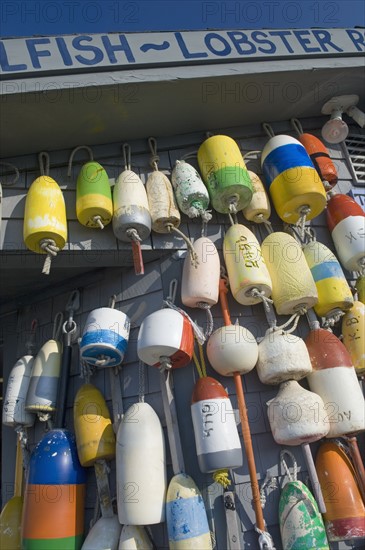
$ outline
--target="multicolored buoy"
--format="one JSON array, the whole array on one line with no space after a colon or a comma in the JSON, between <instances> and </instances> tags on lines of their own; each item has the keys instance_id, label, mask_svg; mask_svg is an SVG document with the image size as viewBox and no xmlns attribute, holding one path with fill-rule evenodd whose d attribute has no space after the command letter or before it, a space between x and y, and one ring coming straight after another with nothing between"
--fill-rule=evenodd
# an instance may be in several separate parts
<instances>
[{"instance_id":1,"label":"multicolored buoy","mask_svg":"<svg viewBox=\"0 0 365 550\"><path fill-rule=\"evenodd\" d=\"M211 219L211 215L208 211L209 201L209 195L206 187L196 169L190 164L182 160L177 160L171 175L171 181L180 210L190 218L195 218L200 216L205 223Z\"/></svg>"},{"instance_id":2,"label":"multicolored buoy","mask_svg":"<svg viewBox=\"0 0 365 550\"><path fill-rule=\"evenodd\" d=\"M74 436L67 430L56 429L48 432L44 435L33 451L30 460L27 484L25 489L22 528L22 549L27 550L80 550L82 545L84 526L84 504L86 477L85 471L81 466L78 458Z\"/></svg>"},{"instance_id":3,"label":"multicolored buoy","mask_svg":"<svg viewBox=\"0 0 365 550\"><path fill-rule=\"evenodd\" d=\"M361 377L365 372L365 305L359 301L355 301L351 310L346 313L342 320L342 325L343 343L350 354L351 358L357 374Z\"/></svg>"}]
</instances>

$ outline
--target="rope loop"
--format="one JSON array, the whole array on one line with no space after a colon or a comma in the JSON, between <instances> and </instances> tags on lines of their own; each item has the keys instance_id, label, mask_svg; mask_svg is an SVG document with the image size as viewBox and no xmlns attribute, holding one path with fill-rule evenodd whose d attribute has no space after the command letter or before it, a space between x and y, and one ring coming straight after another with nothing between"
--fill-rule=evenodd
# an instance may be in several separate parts
<instances>
[{"instance_id":1,"label":"rope loop","mask_svg":"<svg viewBox=\"0 0 365 550\"><path fill-rule=\"evenodd\" d=\"M126 232L126 234L131 241L134 242L142 242L142 240L138 233L138 231L134 228L129 228Z\"/></svg>"},{"instance_id":2,"label":"rope loop","mask_svg":"<svg viewBox=\"0 0 365 550\"><path fill-rule=\"evenodd\" d=\"M295 118L292 118L290 121L293 128L297 133L299 137L301 135L304 133L303 130L302 126L299 120Z\"/></svg>"},{"instance_id":3,"label":"rope loop","mask_svg":"<svg viewBox=\"0 0 365 550\"><path fill-rule=\"evenodd\" d=\"M265 132L270 138L275 137L275 135L273 129L271 125L267 123L262 123L262 127Z\"/></svg>"},{"instance_id":4,"label":"rope loop","mask_svg":"<svg viewBox=\"0 0 365 550\"><path fill-rule=\"evenodd\" d=\"M15 173L14 179L10 182L8 183L2 182L2 185L5 187L9 187L15 184L18 180L20 176L20 174L19 169L14 165L10 163L6 162L0 161L0 165L7 166L11 168Z\"/></svg>"},{"instance_id":5,"label":"rope loop","mask_svg":"<svg viewBox=\"0 0 365 550\"><path fill-rule=\"evenodd\" d=\"M185 242L186 243L190 253L191 262L194 267L195 267L196 269L199 264L198 256L193 247L193 245L189 238L181 231L177 228L171 223L167 223L166 226L169 232L173 231L177 233Z\"/></svg>"},{"instance_id":6,"label":"rope loop","mask_svg":"<svg viewBox=\"0 0 365 550\"><path fill-rule=\"evenodd\" d=\"M345 315L345 312L341 311L335 311L324 319L322 323L322 328L327 329L329 329L333 327L338 323L341 318L341 317Z\"/></svg>"},{"instance_id":7,"label":"rope loop","mask_svg":"<svg viewBox=\"0 0 365 550\"><path fill-rule=\"evenodd\" d=\"M53 325L52 339L56 341L60 339L60 337L62 329L64 317L62 311L58 312L57 313L54 318Z\"/></svg>"},{"instance_id":8,"label":"rope loop","mask_svg":"<svg viewBox=\"0 0 365 550\"><path fill-rule=\"evenodd\" d=\"M262 510L265 507L267 499L265 494L265 490L266 488L270 489L274 489L278 488L277 479L270 474L269 475L269 471L267 471L266 474L264 481L261 486L260 491L260 499Z\"/></svg>"},{"instance_id":9,"label":"rope loop","mask_svg":"<svg viewBox=\"0 0 365 550\"><path fill-rule=\"evenodd\" d=\"M288 477L289 481L296 481L297 479L297 462L295 457L292 452L286 449L285 449L280 452L280 462L284 470ZM285 455L286 455L292 460L293 476L291 473L287 464L285 460Z\"/></svg>"},{"instance_id":10,"label":"rope loop","mask_svg":"<svg viewBox=\"0 0 365 550\"><path fill-rule=\"evenodd\" d=\"M48 153L43 151L38 154L38 157L40 172L42 176L47 176L49 175L50 163L50 157Z\"/></svg>"},{"instance_id":11,"label":"rope loop","mask_svg":"<svg viewBox=\"0 0 365 550\"><path fill-rule=\"evenodd\" d=\"M70 156L68 164L68 168L67 177L71 177L72 168L72 164L75 154L80 150L81 150L85 149L88 153L89 157L89 161L92 162L93 160L93 153L90 147L85 145L81 145L73 149Z\"/></svg>"},{"instance_id":12,"label":"rope loop","mask_svg":"<svg viewBox=\"0 0 365 550\"><path fill-rule=\"evenodd\" d=\"M224 489L228 488L231 483L231 481L229 477L229 474L228 469L219 469L214 472L212 477L215 482L221 484Z\"/></svg>"},{"instance_id":13,"label":"rope loop","mask_svg":"<svg viewBox=\"0 0 365 550\"><path fill-rule=\"evenodd\" d=\"M42 239L40 242L40 246L41 250L45 251L47 255L46 259L45 259L42 271L43 274L49 275L50 273L52 258L57 256L57 253L61 250L59 249L61 248L57 247L56 242L52 239Z\"/></svg>"},{"instance_id":14,"label":"rope loop","mask_svg":"<svg viewBox=\"0 0 365 550\"><path fill-rule=\"evenodd\" d=\"M124 164L124 170L131 170L131 148L129 144L128 143L124 143L122 147Z\"/></svg>"},{"instance_id":15,"label":"rope loop","mask_svg":"<svg viewBox=\"0 0 365 550\"><path fill-rule=\"evenodd\" d=\"M295 225L298 229L301 240L304 241L305 237L305 225L308 214L311 212L311 208L307 205L303 205L305 206L302 206L299 212L300 216L296 224Z\"/></svg>"},{"instance_id":16,"label":"rope loop","mask_svg":"<svg viewBox=\"0 0 365 550\"><path fill-rule=\"evenodd\" d=\"M151 154L150 161L150 165L154 170L158 171L158 164L160 160L160 158L157 153L157 140L153 137L149 137L148 139L148 143L150 148Z\"/></svg>"},{"instance_id":17,"label":"rope loop","mask_svg":"<svg viewBox=\"0 0 365 550\"><path fill-rule=\"evenodd\" d=\"M206 366L202 344L198 341L200 364L194 349L193 355L193 359L199 375L199 378L203 378L207 377Z\"/></svg>"},{"instance_id":18,"label":"rope loop","mask_svg":"<svg viewBox=\"0 0 365 550\"><path fill-rule=\"evenodd\" d=\"M188 160L196 159L198 151L196 150L187 153L181 157L181 160L185 161ZM176 164L180 162L177 159Z\"/></svg>"},{"instance_id":19,"label":"rope loop","mask_svg":"<svg viewBox=\"0 0 365 550\"><path fill-rule=\"evenodd\" d=\"M208 303L204 302L197 302L197 307L206 311L206 329L204 334L206 339L211 335L213 331L214 325L213 317L211 311L211 307Z\"/></svg>"},{"instance_id":20,"label":"rope loop","mask_svg":"<svg viewBox=\"0 0 365 550\"><path fill-rule=\"evenodd\" d=\"M269 312L270 308L269 304L273 304L274 302L271 298L267 297L266 296L263 291L259 291L257 288L253 288L250 292L250 294L252 297L260 299L263 303L265 310Z\"/></svg>"},{"instance_id":21,"label":"rope loop","mask_svg":"<svg viewBox=\"0 0 365 550\"><path fill-rule=\"evenodd\" d=\"M104 229L104 224L102 223L102 219L100 215L95 215L94 217L93 215L92 221L98 225L100 229Z\"/></svg>"},{"instance_id":22,"label":"rope loop","mask_svg":"<svg viewBox=\"0 0 365 550\"><path fill-rule=\"evenodd\" d=\"M246 163L246 161L255 160L260 154L261 156L262 151L258 150L251 150L253 151L249 151L243 155L243 158ZM254 158L251 157L254 156Z\"/></svg>"},{"instance_id":23,"label":"rope loop","mask_svg":"<svg viewBox=\"0 0 365 550\"><path fill-rule=\"evenodd\" d=\"M183 315L188 319L192 326L194 333L195 336L198 342L202 345L205 341L205 337L203 333L199 327L184 310L174 305L171 301L167 300L163 300L163 307L167 307L179 312L179 313Z\"/></svg>"},{"instance_id":24,"label":"rope loop","mask_svg":"<svg viewBox=\"0 0 365 550\"><path fill-rule=\"evenodd\" d=\"M160 356L160 364L159 371L162 373L166 371L170 371L172 368L171 358L167 356Z\"/></svg>"}]
</instances>

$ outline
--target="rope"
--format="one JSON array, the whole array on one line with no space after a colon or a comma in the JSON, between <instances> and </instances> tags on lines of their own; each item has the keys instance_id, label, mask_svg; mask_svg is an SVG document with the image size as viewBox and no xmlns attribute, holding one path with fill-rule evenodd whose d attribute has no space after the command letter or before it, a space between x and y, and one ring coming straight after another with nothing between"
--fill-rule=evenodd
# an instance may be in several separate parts
<instances>
[{"instance_id":1,"label":"rope","mask_svg":"<svg viewBox=\"0 0 365 550\"><path fill-rule=\"evenodd\" d=\"M235 223L231 214L229 212L228 215L229 219L232 227L233 225L234 227Z\"/></svg>"},{"instance_id":2,"label":"rope","mask_svg":"<svg viewBox=\"0 0 365 550\"><path fill-rule=\"evenodd\" d=\"M78 151L83 149L87 150L87 151L89 155L89 161L93 161L93 154L91 148L85 145L81 145L81 146L76 147L71 153L69 160L68 167L67 176L70 177L71 177L72 168L72 164L74 156Z\"/></svg>"},{"instance_id":3,"label":"rope","mask_svg":"<svg viewBox=\"0 0 365 550\"><path fill-rule=\"evenodd\" d=\"M139 403L143 403L145 399L145 365L140 359L139 364Z\"/></svg>"},{"instance_id":4,"label":"rope","mask_svg":"<svg viewBox=\"0 0 365 550\"><path fill-rule=\"evenodd\" d=\"M197 156L198 151L196 150L187 153L181 157L181 160L187 161L185 160L196 158Z\"/></svg>"},{"instance_id":5,"label":"rope","mask_svg":"<svg viewBox=\"0 0 365 550\"><path fill-rule=\"evenodd\" d=\"M295 456L289 450L285 449L280 452L280 462L283 468L289 479L289 481L296 481L297 479L297 464ZM291 474L288 466L284 458L285 454L290 458L293 464L293 475Z\"/></svg>"},{"instance_id":6,"label":"rope","mask_svg":"<svg viewBox=\"0 0 365 550\"><path fill-rule=\"evenodd\" d=\"M266 297L263 291L259 291L257 288L253 288L250 292L250 295L255 298L262 300L265 310L269 312L270 311L270 307L269 304L273 304L273 300L270 298Z\"/></svg>"},{"instance_id":7,"label":"rope","mask_svg":"<svg viewBox=\"0 0 365 550\"><path fill-rule=\"evenodd\" d=\"M52 239L42 239L40 242L40 248L47 253L46 259L45 259L42 271L43 274L47 275L51 274L50 273L52 258L57 256L57 254L60 250L60 249L56 244L56 242Z\"/></svg>"},{"instance_id":8,"label":"rope","mask_svg":"<svg viewBox=\"0 0 365 550\"><path fill-rule=\"evenodd\" d=\"M181 309L174 305L171 301L167 300L163 300L163 307L168 307L177 311L186 317L190 322L192 326L195 336L197 340L200 344L204 344L205 340L204 334L203 334L201 330L198 326L190 317L185 311Z\"/></svg>"},{"instance_id":9,"label":"rope","mask_svg":"<svg viewBox=\"0 0 365 550\"><path fill-rule=\"evenodd\" d=\"M219 469L214 472L212 476L214 481L219 484L223 486L224 490L230 486L231 482L229 475L228 469Z\"/></svg>"},{"instance_id":10,"label":"rope","mask_svg":"<svg viewBox=\"0 0 365 550\"><path fill-rule=\"evenodd\" d=\"M300 317L306 313L306 309L305 308L301 308L298 312L294 313L289 319L288 321L281 325L274 328L274 330L282 330L289 326L293 321L293 325L291 329L285 331L287 335L295 331L299 322Z\"/></svg>"},{"instance_id":11,"label":"rope","mask_svg":"<svg viewBox=\"0 0 365 550\"><path fill-rule=\"evenodd\" d=\"M358 264L360 268L359 274L361 275L365 275L365 256L358 260Z\"/></svg>"},{"instance_id":12,"label":"rope","mask_svg":"<svg viewBox=\"0 0 365 550\"><path fill-rule=\"evenodd\" d=\"M302 134L303 134L303 129L301 124L299 120L295 118L292 118L290 121L292 126L299 136Z\"/></svg>"},{"instance_id":13,"label":"rope","mask_svg":"<svg viewBox=\"0 0 365 550\"><path fill-rule=\"evenodd\" d=\"M255 219L256 223L263 223L265 226L268 232L268 234L270 234L274 232L271 222L267 219L266 219L262 213L255 215ZM256 221L257 220L259 221Z\"/></svg>"},{"instance_id":14,"label":"rope","mask_svg":"<svg viewBox=\"0 0 365 550\"><path fill-rule=\"evenodd\" d=\"M310 207L306 205L300 209L300 215L299 219L295 225L298 227L299 233L302 240L303 242L305 238L305 225L307 216L311 211Z\"/></svg>"},{"instance_id":15,"label":"rope","mask_svg":"<svg viewBox=\"0 0 365 550\"><path fill-rule=\"evenodd\" d=\"M104 229L104 224L102 223L102 219L100 215L95 215L92 219L92 221L98 225L100 229Z\"/></svg>"},{"instance_id":16,"label":"rope","mask_svg":"<svg viewBox=\"0 0 365 550\"><path fill-rule=\"evenodd\" d=\"M13 180L9 183L2 182L2 185L5 187L9 187L15 184L18 180L20 176L20 173L17 167L11 163L0 161L0 165L7 166L11 168L15 172L15 176Z\"/></svg>"},{"instance_id":17,"label":"rope","mask_svg":"<svg viewBox=\"0 0 365 550\"><path fill-rule=\"evenodd\" d=\"M335 324L341 319L341 317L345 315L345 312L341 311L337 311L337 312L332 313L332 315L327 316L325 320L323 321L322 326L325 330L336 325Z\"/></svg>"},{"instance_id":18,"label":"rope","mask_svg":"<svg viewBox=\"0 0 365 550\"><path fill-rule=\"evenodd\" d=\"M199 263L197 254L194 249L192 243L188 237L182 232L177 228L172 225L174 224L168 223L167 222L166 226L169 232L173 231L177 233L185 242L186 243L190 253L191 261L192 264L196 269Z\"/></svg>"},{"instance_id":19,"label":"rope","mask_svg":"<svg viewBox=\"0 0 365 550\"><path fill-rule=\"evenodd\" d=\"M200 364L199 362L194 349L193 356L194 363L196 367L200 378L204 378L207 377L206 366L205 358L204 357L204 353L202 345L198 342L199 354L200 360Z\"/></svg>"},{"instance_id":20,"label":"rope","mask_svg":"<svg viewBox=\"0 0 365 550\"><path fill-rule=\"evenodd\" d=\"M214 326L214 323L213 318L209 304L205 302L197 302L197 307L206 311L206 329L204 334L206 339L212 334Z\"/></svg>"},{"instance_id":21,"label":"rope","mask_svg":"<svg viewBox=\"0 0 365 550\"><path fill-rule=\"evenodd\" d=\"M236 194L229 198L229 207L228 205L229 213L232 214L237 214L238 210L237 209L239 198L237 194Z\"/></svg>"},{"instance_id":22,"label":"rope","mask_svg":"<svg viewBox=\"0 0 365 550\"><path fill-rule=\"evenodd\" d=\"M86 383L90 383L90 379L94 373L96 368L92 366L82 359L81 361L80 359L80 378L84 379Z\"/></svg>"},{"instance_id":23,"label":"rope","mask_svg":"<svg viewBox=\"0 0 365 550\"><path fill-rule=\"evenodd\" d=\"M40 169L40 172L42 176L46 175L47 177L49 174L50 162L50 158L48 153L46 152L40 152L38 156L39 165Z\"/></svg>"},{"instance_id":24,"label":"rope","mask_svg":"<svg viewBox=\"0 0 365 550\"><path fill-rule=\"evenodd\" d=\"M271 138L275 136L273 129L270 124L266 123L263 123L262 126L263 129L267 135Z\"/></svg>"},{"instance_id":25,"label":"rope","mask_svg":"<svg viewBox=\"0 0 365 550\"><path fill-rule=\"evenodd\" d=\"M250 151L243 155L243 157L244 161L249 160L253 160L249 158L251 155L255 155L257 156L261 155L262 151L256 150L252 150L254 151Z\"/></svg>"},{"instance_id":26,"label":"rope","mask_svg":"<svg viewBox=\"0 0 365 550\"><path fill-rule=\"evenodd\" d=\"M134 228L129 228L126 232L126 234L131 241L136 242L142 242L142 240L138 233L138 231Z\"/></svg>"},{"instance_id":27,"label":"rope","mask_svg":"<svg viewBox=\"0 0 365 550\"><path fill-rule=\"evenodd\" d=\"M148 142L150 149L151 153L150 162L150 166L155 169L154 170L158 171L158 164L160 160L160 158L157 153L157 142L155 138L154 137L150 137L149 139L148 137Z\"/></svg>"},{"instance_id":28,"label":"rope","mask_svg":"<svg viewBox=\"0 0 365 550\"><path fill-rule=\"evenodd\" d=\"M127 170L131 170L131 148L129 144L128 143L124 143L122 147L124 163L124 169Z\"/></svg>"},{"instance_id":29,"label":"rope","mask_svg":"<svg viewBox=\"0 0 365 550\"><path fill-rule=\"evenodd\" d=\"M267 471L266 474L263 484L261 485L260 492L260 499L262 510L265 507L267 499L265 492L266 487L270 489L274 489L278 488L277 479L269 474L269 471Z\"/></svg>"},{"instance_id":30,"label":"rope","mask_svg":"<svg viewBox=\"0 0 365 550\"><path fill-rule=\"evenodd\" d=\"M116 299L116 297L117 299L116 294L112 294L114 295L111 295L109 301L108 306L110 309L114 309L115 307Z\"/></svg>"},{"instance_id":31,"label":"rope","mask_svg":"<svg viewBox=\"0 0 365 550\"><path fill-rule=\"evenodd\" d=\"M63 324L63 313L60 311L55 315L53 325L52 339L55 340L59 340Z\"/></svg>"},{"instance_id":32,"label":"rope","mask_svg":"<svg viewBox=\"0 0 365 550\"><path fill-rule=\"evenodd\" d=\"M159 371L162 372L171 370L172 367L171 358L167 356L160 356L160 364Z\"/></svg>"},{"instance_id":33,"label":"rope","mask_svg":"<svg viewBox=\"0 0 365 550\"><path fill-rule=\"evenodd\" d=\"M259 532L259 544L260 550L275 550L273 540L271 536L267 531L263 531L261 530L256 526L255 525L255 529L258 534Z\"/></svg>"}]
</instances>

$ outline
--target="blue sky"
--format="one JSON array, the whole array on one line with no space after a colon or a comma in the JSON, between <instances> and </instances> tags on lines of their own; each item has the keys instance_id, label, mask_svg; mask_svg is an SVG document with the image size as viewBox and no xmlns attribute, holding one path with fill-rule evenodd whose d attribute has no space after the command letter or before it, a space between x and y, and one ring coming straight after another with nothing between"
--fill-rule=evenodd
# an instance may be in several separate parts
<instances>
[{"instance_id":1,"label":"blue sky","mask_svg":"<svg viewBox=\"0 0 365 550\"><path fill-rule=\"evenodd\" d=\"M230 1L220 0L203 1L197 0L37 0L2 0L0 4L0 37L6 37L87 33L127 32L212 29L252 29L273 28L344 27L365 26L365 0L252 0Z\"/></svg>"}]
</instances>

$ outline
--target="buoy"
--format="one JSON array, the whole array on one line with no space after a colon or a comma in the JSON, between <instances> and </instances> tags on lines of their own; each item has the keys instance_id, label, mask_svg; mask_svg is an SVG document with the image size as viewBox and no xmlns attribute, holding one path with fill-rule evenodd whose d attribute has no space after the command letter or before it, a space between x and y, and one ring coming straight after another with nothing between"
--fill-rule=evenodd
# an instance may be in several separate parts
<instances>
[{"instance_id":1,"label":"buoy","mask_svg":"<svg viewBox=\"0 0 365 550\"><path fill-rule=\"evenodd\" d=\"M279 516L280 530L282 542L282 550L329 550L329 546L323 521L316 502L313 496L305 484L298 480L286 482L281 493L279 503Z\"/></svg>"},{"instance_id":2,"label":"buoy","mask_svg":"<svg viewBox=\"0 0 365 550\"><path fill-rule=\"evenodd\" d=\"M268 221L271 214L271 207L269 199L264 186L261 180L258 175L253 172L249 170L248 173L252 184L253 190L253 195L251 201L242 211L245 218L249 221L257 223L263 223L266 221Z\"/></svg>"},{"instance_id":3,"label":"buoy","mask_svg":"<svg viewBox=\"0 0 365 550\"><path fill-rule=\"evenodd\" d=\"M220 271L220 262L218 252L213 242L208 237L201 237L194 242L193 246L198 258L198 263L195 268L192 264L188 255L184 262L181 287L181 293L182 303L189 307L201 307L200 304L206 304L210 306L217 304L218 298Z\"/></svg>"},{"instance_id":4,"label":"buoy","mask_svg":"<svg viewBox=\"0 0 365 550\"><path fill-rule=\"evenodd\" d=\"M232 405L227 393L219 382L211 377L206 376L197 380L194 388L191 403L191 411L199 468L204 473L208 473L223 469L236 468L242 466L242 451Z\"/></svg>"},{"instance_id":5,"label":"buoy","mask_svg":"<svg viewBox=\"0 0 365 550\"><path fill-rule=\"evenodd\" d=\"M22 491L23 487L23 460L21 446L21 438L20 434L17 434L17 441L15 467L14 492L14 496L8 500L1 511L0 520L0 546L1 550L21 550L21 527L23 503Z\"/></svg>"},{"instance_id":6,"label":"buoy","mask_svg":"<svg viewBox=\"0 0 365 550\"><path fill-rule=\"evenodd\" d=\"M268 408L268 416L271 429L275 442L281 445L300 445L304 443L309 443L317 441L328 434L329 429L329 425L326 421L326 414L323 401L320 396L303 388L295 380L290 380L281 383L279 391L276 397L267 402Z\"/></svg>"},{"instance_id":7,"label":"buoy","mask_svg":"<svg viewBox=\"0 0 365 550\"><path fill-rule=\"evenodd\" d=\"M259 303L262 299L259 295L266 297L270 296L272 291L272 287L270 275L264 259L261 252L261 248L258 241L253 233L246 226L239 224L234 224L228 230L225 235L223 245L224 260L226 265L231 292L236 301L243 305L251 305Z\"/></svg>"},{"instance_id":8,"label":"buoy","mask_svg":"<svg viewBox=\"0 0 365 550\"><path fill-rule=\"evenodd\" d=\"M249 330L239 325L228 325L219 328L213 332L208 341L207 346L207 357L212 367L220 374L224 376L233 376L233 373L246 374L254 368L257 362L258 356L258 346L255 338Z\"/></svg>"},{"instance_id":9,"label":"buoy","mask_svg":"<svg viewBox=\"0 0 365 550\"><path fill-rule=\"evenodd\" d=\"M152 550L153 546L144 528L140 526L124 525L121 534L119 543L118 550Z\"/></svg>"},{"instance_id":10,"label":"buoy","mask_svg":"<svg viewBox=\"0 0 365 550\"><path fill-rule=\"evenodd\" d=\"M195 218L201 216L203 221L208 222L211 218L211 214L207 211L209 204L209 195L206 187L196 169L190 164L182 160L177 160L171 176L171 181L180 210L190 218Z\"/></svg>"},{"instance_id":11,"label":"buoy","mask_svg":"<svg viewBox=\"0 0 365 550\"><path fill-rule=\"evenodd\" d=\"M299 140L306 150L325 187L327 190L332 188L337 184L338 178L337 171L334 164L331 159L327 149L321 140L311 134L302 132L304 131L298 119L291 119L292 126L297 131Z\"/></svg>"},{"instance_id":12,"label":"buoy","mask_svg":"<svg viewBox=\"0 0 365 550\"><path fill-rule=\"evenodd\" d=\"M194 339L194 335L191 323L186 317L176 310L165 308L148 315L143 321L138 334L137 347L137 352L139 359L150 366L170 368L179 368L187 365L191 360L193 355Z\"/></svg>"},{"instance_id":13,"label":"buoy","mask_svg":"<svg viewBox=\"0 0 365 550\"><path fill-rule=\"evenodd\" d=\"M137 174L131 170L131 150L129 144L123 144L124 160L124 170L118 177L115 184L113 192L113 229L115 237L123 242L128 242L132 243L132 247L134 266L136 274L144 274L144 269L141 248L141 242L149 237L151 230L151 215L149 209L147 194L145 187Z\"/></svg>"},{"instance_id":14,"label":"buoy","mask_svg":"<svg viewBox=\"0 0 365 550\"><path fill-rule=\"evenodd\" d=\"M305 219L310 220L319 215L326 208L326 193L320 178L308 154L302 144L296 139L287 135L279 135L271 137L262 152L261 162L264 178L270 193L276 212L283 221L290 224L295 224Z\"/></svg>"},{"instance_id":15,"label":"buoy","mask_svg":"<svg viewBox=\"0 0 365 550\"><path fill-rule=\"evenodd\" d=\"M358 296L358 300L364 304L365 304L365 275L361 275L357 278L355 286Z\"/></svg>"},{"instance_id":16,"label":"buoy","mask_svg":"<svg viewBox=\"0 0 365 550\"><path fill-rule=\"evenodd\" d=\"M327 512L323 515L329 541L332 542L365 538L365 506L356 482L355 472L351 463L346 454L336 443L329 441L321 444L317 453L316 460L316 466L320 483L325 500Z\"/></svg>"},{"instance_id":17,"label":"buoy","mask_svg":"<svg viewBox=\"0 0 365 550\"><path fill-rule=\"evenodd\" d=\"M313 369L312 373L308 375L308 380L311 391L315 392L323 399L330 428L327 438L337 437L365 430L365 407L364 398L349 354L345 347L333 333L323 329L313 329L305 339Z\"/></svg>"},{"instance_id":18,"label":"buoy","mask_svg":"<svg viewBox=\"0 0 365 550\"><path fill-rule=\"evenodd\" d=\"M123 312L109 307L102 307L91 311L88 315L80 344L80 352L82 360L93 366L101 367L113 367L119 365L123 360L127 348L130 328L130 320Z\"/></svg>"},{"instance_id":19,"label":"buoy","mask_svg":"<svg viewBox=\"0 0 365 550\"><path fill-rule=\"evenodd\" d=\"M264 337L258 346L258 352L257 371L259 378L262 383L276 385L289 380L300 380L312 372L312 366L307 348L303 340L299 337L276 327L272 327L267 330Z\"/></svg>"},{"instance_id":20,"label":"buoy","mask_svg":"<svg viewBox=\"0 0 365 550\"><path fill-rule=\"evenodd\" d=\"M253 193L252 184L244 161L240 150L236 142L230 137L223 135L214 135L205 140L200 146L197 155L199 165L203 180L207 186L212 205L216 211L224 214L235 213L244 208L251 202Z\"/></svg>"},{"instance_id":21,"label":"buoy","mask_svg":"<svg viewBox=\"0 0 365 550\"><path fill-rule=\"evenodd\" d=\"M67 430L56 429L45 433L31 454L27 484L25 490L22 526L22 546L23 550L44 549L80 550L83 541L84 519L84 504L86 477L85 471L79 463L74 436Z\"/></svg>"},{"instance_id":22,"label":"buoy","mask_svg":"<svg viewBox=\"0 0 365 550\"><path fill-rule=\"evenodd\" d=\"M30 379L25 405L26 411L36 413L40 420L48 420L50 415L55 412L62 355L62 344L59 340L63 317L63 313L57 313L54 320L53 335L52 339L45 342L34 359Z\"/></svg>"},{"instance_id":23,"label":"buoy","mask_svg":"<svg viewBox=\"0 0 365 550\"><path fill-rule=\"evenodd\" d=\"M74 425L78 454L81 465L85 467L91 466L98 460L112 460L115 456L115 437L110 417L109 411L103 396L97 388L91 384L83 384L75 396L74 405Z\"/></svg>"},{"instance_id":24,"label":"buoy","mask_svg":"<svg viewBox=\"0 0 365 550\"><path fill-rule=\"evenodd\" d=\"M121 524L140 525L148 525L162 522L165 518L165 501L167 485L165 447L163 431L158 416L150 405L144 402L140 402L131 406L126 412L119 426L117 437L116 466L118 515Z\"/></svg>"},{"instance_id":25,"label":"buoy","mask_svg":"<svg viewBox=\"0 0 365 550\"><path fill-rule=\"evenodd\" d=\"M293 314L302 310L312 308L318 301L318 294L314 280L301 248L297 241L291 236L282 232L275 232L268 235L261 244L262 255L271 278L272 284L272 296L277 314L282 315Z\"/></svg>"},{"instance_id":26,"label":"buoy","mask_svg":"<svg viewBox=\"0 0 365 550\"><path fill-rule=\"evenodd\" d=\"M354 302L350 288L340 265L334 254L324 245L317 241L311 241L303 247L303 253L309 267L317 289L318 295L318 303L314 305L314 310L319 317L328 317L341 311L347 311L352 307Z\"/></svg>"},{"instance_id":27,"label":"buoy","mask_svg":"<svg viewBox=\"0 0 365 550\"><path fill-rule=\"evenodd\" d=\"M4 399L2 422L7 426L14 427L21 424L25 427L32 427L35 421L35 415L25 410L25 402L29 386L34 357L30 355L25 355L16 362L11 371L9 377L6 392Z\"/></svg>"},{"instance_id":28,"label":"buoy","mask_svg":"<svg viewBox=\"0 0 365 550\"><path fill-rule=\"evenodd\" d=\"M342 320L342 325L343 343L350 355L357 374L361 376L365 373L365 306L362 302L355 301L351 310L346 313Z\"/></svg>"},{"instance_id":29,"label":"buoy","mask_svg":"<svg viewBox=\"0 0 365 550\"><path fill-rule=\"evenodd\" d=\"M159 157L157 154L157 143L154 137L150 137L148 141L151 152L151 165L154 170L149 176L147 180L146 187L149 207L151 214L153 231L160 233L169 233L170 231L179 227L181 221L181 217L177 206L171 182L165 174L158 170Z\"/></svg>"},{"instance_id":30,"label":"buoy","mask_svg":"<svg viewBox=\"0 0 365 550\"><path fill-rule=\"evenodd\" d=\"M208 550L212 550L212 545L209 526L208 522L203 498L198 488L192 478L184 473L181 473L174 476L171 480L168 488L166 500L166 519L170 550L186 550L184 549Z\"/></svg>"},{"instance_id":31,"label":"buoy","mask_svg":"<svg viewBox=\"0 0 365 550\"><path fill-rule=\"evenodd\" d=\"M100 517L98 520L89 532L82 546L81 550L118 550L118 544L122 526L120 525L117 514L112 517Z\"/></svg>"},{"instance_id":32,"label":"buoy","mask_svg":"<svg viewBox=\"0 0 365 550\"><path fill-rule=\"evenodd\" d=\"M338 257L344 268L350 271L362 271L365 266L364 235L365 235L365 212L358 203L348 195L340 194L336 194L331 197L327 205L327 224L335 246Z\"/></svg>"},{"instance_id":33,"label":"buoy","mask_svg":"<svg viewBox=\"0 0 365 550\"><path fill-rule=\"evenodd\" d=\"M86 146L79 146L74 149L70 156L68 167L68 177L71 177L72 163L73 159L76 152L82 149L86 149L90 157L90 161L83 165L77 179L76 188L76 213L78 221L83 225L90 228L98 228L102 229L112 221L113 211L113 207L110 183L107 173L103 167L97 162L93 160L93 154L91 149Z\"/></svg>"},{"instance_id":34,"label":"buoy","mask_svg":"<svg viewBox=\"0 0 365 550\"><path fill-rule=\"evenodd\" d=\"M41 176L34 180L29 189L26 197L23 228L23 237L27 248L34 252L42 254L47 254L42 273L49 275L52 257L56 256L59 250L63 249L67 240L67 225L65 201L61 190L56 181L48 175L49 169L49 158L48 153L42 152L39 157ZM43 157L46 157L46 166L43 165Z\"/></svg>"}]
</instances>

